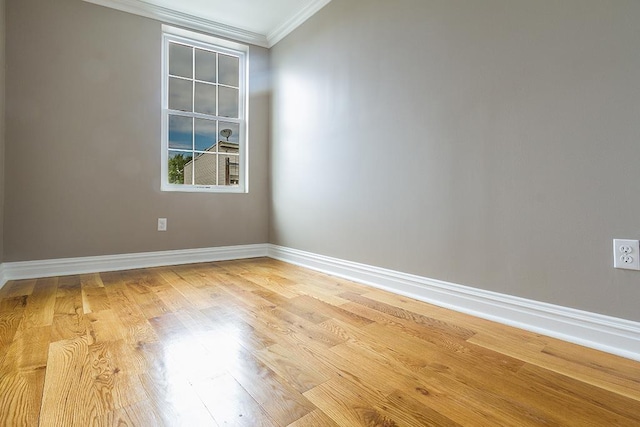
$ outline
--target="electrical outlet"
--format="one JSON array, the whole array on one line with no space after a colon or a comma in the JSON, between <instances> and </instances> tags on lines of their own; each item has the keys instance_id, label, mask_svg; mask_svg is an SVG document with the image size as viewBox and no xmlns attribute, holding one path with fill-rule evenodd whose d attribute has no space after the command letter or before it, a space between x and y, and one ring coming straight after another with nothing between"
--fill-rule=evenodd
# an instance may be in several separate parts
<instances>
[{"instance_id":1,"label":"electrical outlet","mask_svg":"<svg viewBox=\"0 0 640 427\"><path fill-rule=\"evenodd\" d=\"M613 243L614 255L614 268L634 270L640 270L640 241L636 240L614 239Z\"/></svg>"},{"instance_id":2,"label":"electrical outlet","mask_svg":"<svg viewBox=\"0 0 640 427\"><path fill-rule=\"evenodd\" d=\"M159 231L167 231L167 219L165 218L158 218L157 229Z\"/></svg>"}]
</instances>

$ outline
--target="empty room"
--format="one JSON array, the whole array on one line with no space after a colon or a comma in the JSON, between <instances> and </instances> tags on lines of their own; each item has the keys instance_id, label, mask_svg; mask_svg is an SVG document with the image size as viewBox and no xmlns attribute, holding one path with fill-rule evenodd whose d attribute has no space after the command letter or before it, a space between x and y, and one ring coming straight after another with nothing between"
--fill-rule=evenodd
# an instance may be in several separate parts
<instances>
[{"instance_id":1,"label":"empty room","mask_svg":"<svg viewBox=\"0 0 640 427\"><path fill-rule=\"evenodd\" d=\"M640 0L0 0L0 426L558 426L639 426L640 415Z\"/></svg>"}]
</instances>

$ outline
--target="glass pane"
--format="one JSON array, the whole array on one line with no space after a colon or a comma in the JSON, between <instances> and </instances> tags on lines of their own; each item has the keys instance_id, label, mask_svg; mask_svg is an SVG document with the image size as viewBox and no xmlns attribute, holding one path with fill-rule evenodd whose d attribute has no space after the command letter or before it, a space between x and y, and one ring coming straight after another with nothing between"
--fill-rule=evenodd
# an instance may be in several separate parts
<instances>
[{"instance_id":1,"label":"glass pane","mask_svg":"<svg viewBox=\"0 0 640 427\"><path fill-rule=\"evenodd\" d=\"M220 54L219 57L219 83L222 84L237 87L239 86L239 58Z\"/></svg>"},{"instance_id":2,"label":"glass pane","mask_svg":"<svg viewBox=\"0 0 640 427\"><path fill-rule=\"evenodd\" d=\"M193 173L192 153L188 153L169 151L168 162L168 181L172 184L191 184Z\"/></svg>"},{"instance_id":3,"label":"glass pane","mask_svg":"<svg viewBox=\"0 0 640 427\"><path fill-rule=\"evenodd\" d=\"M213 154L206 153L202 154L197 154L194 161L195 179L195 185L217 185L216 178L216 173L217 169L216 164L217 155Z\"/></svg>"},{"instance_id":4,"label":"glass pane","mask_svg":"<svg viewBox=\"0 0 640 427\"><path fill-rule=\"evenodd\" d=\"M189 117L170 115L169 118L169 129L168 144L170 149L175 149L192 150L193 138L193 119Z\"/></svg>"},{"instance_id":5,"label":"glass pane","mask_svg":"<svg viewBox=\"0 0 640 427\"><path fill-rule=\"evenodd\" d=\"M220 86L219 89L219 116L225 117L238 118L239 99L239 93L238 89L234 89Z\"/></svg>"},{"instance_id":6,"label":"glass pane","mask_svg":"<svg viewBox=\"0 0 640 427\"><path fill-rule=\"evenodd\" d=\"M213 85L195 82L195 111L199 113L211 115L216 115L216 91L217 87Z\"/></svg>"},{"instance_id":7,"label":"glass pane","mask_svg":"<svg viewBox=\"0 0 640 427\"><path fill-rule=\"evenodd\" d=\"M169 109L185 111L189 112L193 111L192 106L192 96L193 98L192 88L193 82L191 81L171 77L169 81Z\"/></svg>"},{"instance_id":8,"label":"glass pane","mask_svg":"<svg viewBox=\"0 0 640 427\"><path fill-rule=\"evenodd\" d=\"M219 127L219 141L224 142L231 143L237 145L239 141L239 123L224 122L220 122Z\"/></svg>"},{"instance_id":9,"label":"glass pane","mask_svg":"<svg viewBox=\"0 0 640 427\"><path fill-rule=\"evenodd\" d=\"M216 121L200 119L195 119L195 150L200 151L205 151L216 152L216 135L217 131L216 126Z\"/></svg>"},{"instance_id":10,"label":"glass pane","mask_svg":"<svg viewBox=\"0 0 640 427\"><path fill-rule=\"evenodd\" d=\"M219 180L219 185L223 185L232 186L239 184L240 168L239 160L239 156L235 155L219 155L219 166L220 170L218 178Z\"/></svg>"},{"instance_id":11,"label":"glass pane","mask_svg":"<svg viewBox=\"0 0 640 427\"><path fill-rule=\"evenodd\" d=\"M189 78L193 78L193 63L192 56L193 48L173 43L169 43L169 74L171 75Z\"/></svg>"},{"instance_id":12,"label":"glass pane","mask_svg":"<svg viewBox=\"0 0 640 427\"><path fill-rule=\"evenodd\" d=\"M196 79L205 81L213 83L216 83L216 54L214 53L198 49L196 49L195 54L195 62L196 66L195 73Z\"/></svg>"}]
</instances>

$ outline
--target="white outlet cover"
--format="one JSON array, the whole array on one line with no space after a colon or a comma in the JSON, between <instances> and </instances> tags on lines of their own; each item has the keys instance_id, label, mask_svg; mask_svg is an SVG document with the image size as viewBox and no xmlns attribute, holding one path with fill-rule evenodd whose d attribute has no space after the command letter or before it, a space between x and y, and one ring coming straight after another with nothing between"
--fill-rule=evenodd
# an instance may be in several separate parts
<instances>
[{"instance_id":1,"label":"white outlet cover","mask_svg":"<svg viewBox=\"0 0 640 427\"><path fill-rule=\"evenodd\" d=\"M633 270L640 270L640 240L614 239L613 242L614 268Z\"/></svg>"},{"instance_id":2,"label":"white outlet cover","mask_svg":"<svg viewBox=\"0 0 640 427\"><path fill-rule=\"evenodd\" d=\"M158 228L157 226L158 231L166 231L167 229L167 219L165 218L158 218Z\"/></svg>"}]
</instances>

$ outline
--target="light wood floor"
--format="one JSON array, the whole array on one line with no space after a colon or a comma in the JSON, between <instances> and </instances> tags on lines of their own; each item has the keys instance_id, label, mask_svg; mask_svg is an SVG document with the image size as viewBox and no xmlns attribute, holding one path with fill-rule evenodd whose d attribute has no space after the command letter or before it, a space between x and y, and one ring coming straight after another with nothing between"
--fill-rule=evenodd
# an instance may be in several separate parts
<instances>
[{"instance_id":1,"label":"light wood floor","mask_svg":"<svg viewBox=\"0 0 640 427\"><path fill-rule=\"evenodd\" d=\"M0 426L224 426L541 426L640 426L640 363L482 320L269 259L249 260L9 282L0 292Z\"/></svg>"}]
</instances>

